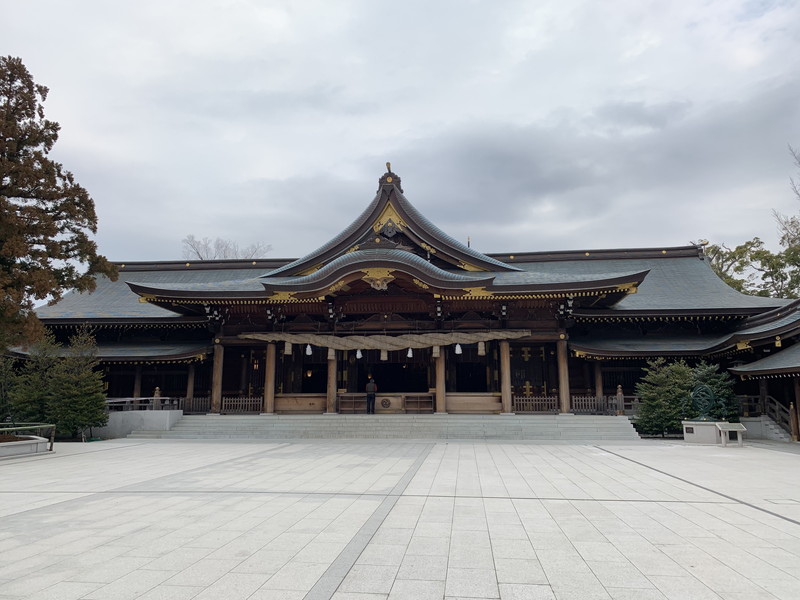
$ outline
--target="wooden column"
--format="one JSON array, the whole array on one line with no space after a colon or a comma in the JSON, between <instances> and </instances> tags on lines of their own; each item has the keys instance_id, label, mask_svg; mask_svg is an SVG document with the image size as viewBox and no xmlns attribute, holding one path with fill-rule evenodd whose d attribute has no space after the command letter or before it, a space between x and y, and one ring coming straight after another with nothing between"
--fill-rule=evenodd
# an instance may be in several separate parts
<instances>
[{"instance_id":1,"label":"wooden column","mask_svg":"<svg viewBox=\"0 0 800 600\"><path fill-rule=\"evenodd\" d=\"M195 379L195 364L189 364L187 371L187 376L186 399L192 399L194 395Z\"/></svg>"},{"instance_id":2,"label":"wooden column","mask_svg":"<svg viewBox=\"0 0 800 600\"><path fill-rule=\"evenodd\" d=\"M439 356L435 359L436 375L436 386L435 409L435 413L446 414L446 374L445 347L441 347Z\"/></svg>"},{"instance_id":3,"label":"wooden column","mask_svg":"<svg viewBox=\"0 0 800 600\"><path fill-rule=\"evenodd\" d=\"M594 380L595 394L598 404L601 404L603 401L603 380L600 361L594 361Z\"/></svg>"},{"instance_id":4,"label":"wooden column","mask_svg":"<svg viewBox=\"0 0 800 600\"><path fill-rule=\"evenodd\" d=\"M334 349L333 354L333 358L330 358L331 352L329 352L329 357L327 361L327 376L326 413L329 414L336 414L337 383L337 359Z\"/></svg>"},{"instance_id":5,"label":"wooden column","mask_svg":"<svg viewBox=\"0 0 800 600\"><path fill-rule=\"evenodd\" d=\"M561 413L570 413L571 409L570 404L570 394L567 347L567 340L559 340L556 342L557 352L557 359L559 386L559 404Z\"/></svg>"},{"instance_id":6,"label":"wooden column","mask_svg":"<svg viewBox=\"0 0 800 600\"><path fill-rule=\"evenodd\" d=\"M136 365L135 370L135 375L134 382L132 398L141 398L142 370L142 365Z\"/></svg>"},{"instance_id":7,"label":"wooden column","mask_svg":"<svg viewBox=\"0 0 800 600\"><path fill-rule=\"evenodd\" d=\"M506 340L499 341L500 355L500 366L501 400L501 412L508 414L512 412L511 372L510 353L510 343Z\"/></svg>"},{"instance_id":8,"label":"wooden column","mask_svg":"<svg viewBox=\"0 0 800 600\"><path fill-rule=\"evenodd\" d=\"M265 369L264 400L262 410L264 414L274 414L274 400L276 372L276 347L275 343L268 343L266 351Z\"/></svg>"},{"instance_id":9,"label":"wooden column","mask_svg":"<svg viewBox=\"0 0 800 600\"><path fill-rule=\"evenodd\" d=\"M210 412L213 414L219 414L221 410L222 394L222 381L223 369L224 347L217 342L214 347L214 353L212 374L211 397L211 403Z\"/></svg>"},{"instance_id":10,"label":"wooden column","mask_svg":"<svg viewBox=\"0 0 800 600\"><path fill-rule=\"evenodd\" d=\"M248 374L249 352L245 352L241 357L240 382L240 394L243 396L249 396L248 378Z\"/></svg>"},{"instance_id":11,"label":"wooden column","mask_svg":"<svg viewBox=\"0 0 800 600\"><path fill-rule=\"evenodd\" d=\"M800 437L800 377L796 376L793 379L794 395L795 399L793 405L794 410L790 416L790 422L792 425L792 440L797 442Z\"/></svg>"},{"instance_id":12,"label":"wooden column","mask_svg":"<svg viewBox=\"0 0 800 600\"><path fill-rule=\"evenodd\" d=\"M767 407L768 385L768 381L765 379L759 379L759 409L761 414L766 414Z\"/></svg>"}]
</instances>

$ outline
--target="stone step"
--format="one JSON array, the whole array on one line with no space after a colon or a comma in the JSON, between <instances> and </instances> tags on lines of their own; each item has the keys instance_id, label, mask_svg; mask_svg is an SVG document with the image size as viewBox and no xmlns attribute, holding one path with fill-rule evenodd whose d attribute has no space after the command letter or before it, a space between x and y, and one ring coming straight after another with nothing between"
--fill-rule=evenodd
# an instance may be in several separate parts
<instances>
[{"instance_id":1,"label":"stone step","mask_svg":"<svg viewBox=\"0 0 800 600\"><path fill-rule=\"evenodd\" d=\"M163 438L168 439L369 439L383 438L398 439L487 439L578 440L638 440L638 436L627 418L610 416L540 415L447 415L184 415L171 431L138 430L127 436L133 439Z\"/></svg>"}]
</instances>

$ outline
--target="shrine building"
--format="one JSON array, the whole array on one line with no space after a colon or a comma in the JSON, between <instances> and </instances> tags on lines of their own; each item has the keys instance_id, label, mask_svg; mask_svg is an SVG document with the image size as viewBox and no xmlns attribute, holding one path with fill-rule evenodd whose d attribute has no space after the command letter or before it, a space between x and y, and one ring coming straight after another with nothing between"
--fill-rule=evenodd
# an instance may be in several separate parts
<instances>
[{"instance_id":1,"label":"shrine building","mask_svg":"<svg viewBox=\"0 0 800 600\"><path fill-rule=\"evenodd\" d=\"M390 170L381 177L375 197L349 227L306 256L296 259L136 262L119 263L119 280L99 279L94 293L68 293L59 303L37 310L41 319L62 341L86 323L93 328L110 398L164 397L178 400L185 413L344 413L365 411L365 385L370 374L378 383L378 413L603 413L619 409L613 399L632 394L647 360L660 356L712 361L739 375L739 394L767 393L779 398L792 398L800 370L798 301L744 295L730 288L712 270L701 246L484 254L452 238L423 216L404 195L400 177Z\"/></svg>"}]
</instances>

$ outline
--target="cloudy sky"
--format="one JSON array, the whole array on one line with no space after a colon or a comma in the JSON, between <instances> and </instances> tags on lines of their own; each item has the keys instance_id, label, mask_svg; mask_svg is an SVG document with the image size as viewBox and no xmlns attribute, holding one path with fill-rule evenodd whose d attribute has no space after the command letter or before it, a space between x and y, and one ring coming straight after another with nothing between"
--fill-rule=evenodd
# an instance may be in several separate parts
<instances>
[{"instance_id":1,"label":"cloudy sky","mask_svg":"<svg viewBox=\"0 0 800 600\"><path fill-rule=\"evenodd\" d=\"M774 245L776 238L772 209L795 214L800 208L789 187L789 177L798 177L786 144L800 145L800 3L793 0L614 0L607 2L572 0L409 0L391 3L380 0L136 0L0 0L4 25L0 53L21 57L38 83L50 87L46 116L61 123L62 134L51 156L63 163L92 194L100 217L97 239L102 254L120 261L181 259L181 239L190 234L272 244L271 257L297 257L315 248L349 224L370 201L389 160L412 203L445 231L485 252L681 245L704 238L733 245L757 235Z\"/></svg>"}]
</instances>

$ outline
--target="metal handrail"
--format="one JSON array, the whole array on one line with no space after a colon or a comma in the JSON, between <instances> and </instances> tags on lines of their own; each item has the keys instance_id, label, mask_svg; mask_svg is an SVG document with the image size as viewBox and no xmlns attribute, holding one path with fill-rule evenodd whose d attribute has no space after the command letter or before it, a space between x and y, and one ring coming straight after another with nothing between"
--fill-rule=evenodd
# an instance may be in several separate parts
<instances>
[{"instance_id":1,"label":"metal handrail","mask_svg":"<svg viewBox=\"0 0 800 600\"><path fill-rule=\"evenodd\" d=\"M0 428L0 433L12 433L16 434L18 432L31 430L36 431L49 430L49 436L43 435L39 437L47 437L49 441L49 451L53 450L55 432L56 428L55 424L31 423L21 423L19 424L15 424L10 427L4 427Z\"/></svg>"}]
</instances>

